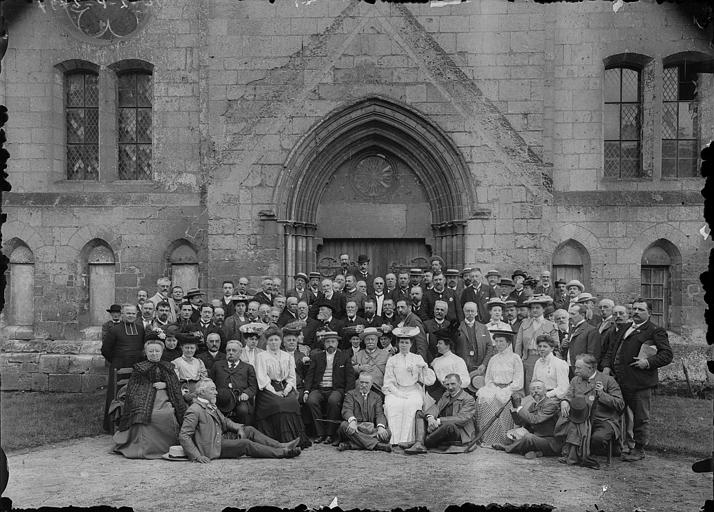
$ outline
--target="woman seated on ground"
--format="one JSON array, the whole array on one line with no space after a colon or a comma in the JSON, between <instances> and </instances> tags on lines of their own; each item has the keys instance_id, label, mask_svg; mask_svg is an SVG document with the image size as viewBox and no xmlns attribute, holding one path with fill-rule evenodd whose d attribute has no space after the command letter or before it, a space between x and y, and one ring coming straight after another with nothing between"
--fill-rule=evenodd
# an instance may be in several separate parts
<instances>
[{"instance_id":1,"label":"woman seated on ground","mask_svg":"<svg viewBox=\"0 0 714 512\"><path fill-rule=\"evenodd\" d=\"M192 334L186 333L176 333L176 337L181 347L182 352L182 356L172 361L177 376L186 395L193 396L196 384L202 379L207 378L207 370L203 361L194 357L196 351L198 346L198 338Z\"/></svg>"},{"instance_id":2,"label":"woman seated on ground","mask_svg":"<svg viewBox=\"0 0 714 512\"><path fill-rule=\"evenodd\" d=\"M496 353L489 361L484 378L486 384L477 391L477 413L479 432L483 432L486 425L510 400L513 395L523 396L523 383L524 379L522 359L513 352L511 343L514 333L509 331L494 330L490 332L495 344ZM509 410L503 410L498 418L484 433L482 442L484 445L501 444L505 443L505 433L515 426Z\"/></svg>"},{"instance_id":3,"label":"woman seated on ground","mask_svg":"<svg viewBox=\"0 0 714 512\"><path fill-rule=\"evenodd\" d=\"M300 448L306 448L312 445L305 433L296 388L295 357L281 350L282 336L281 330L277 328L268 328L264 334L266 341L266 350L259 352L256 356L255 370L258 386L258 391L255 402L254 425L260 431L268 436L281 442L289 442L300 437Z\"/></svg>"},{"instance_id":4,"label":"woman seated on ground","mask_svg":"<svg viewBox=\"0 0 714 512\"><path fill-rule=\"evenodd\" d=\"M118 430L114 435L113 439L116 444L114 451L122 454L128 458L139 458L154 459L159 458L168 451L169 447L177 444L177 437L187 405L183 399L179 382L174 371L172 363L161 360L164 345L159 339L151 339L145 342L144 349L147 360L135 364L127 386L126 398L119 424Z\"/></svg>"},{"instance_id":5,"label":"woman seated on ground","mask_svg":"<svg viewBox=\"0 0 714 512\"><path fill-rule=\"evenodd\" d=\"M385 396L384 410L391 433L391 444L407 448L414 443L415 412L421 410L424 403L424 394L423 385L433 385L436 378L434 373L420 355L410 352L413 337L419 334L419 327L397 327L391 333L397 338L399 352L387 360L382 389Z\"/></svg>"}]
</instances>

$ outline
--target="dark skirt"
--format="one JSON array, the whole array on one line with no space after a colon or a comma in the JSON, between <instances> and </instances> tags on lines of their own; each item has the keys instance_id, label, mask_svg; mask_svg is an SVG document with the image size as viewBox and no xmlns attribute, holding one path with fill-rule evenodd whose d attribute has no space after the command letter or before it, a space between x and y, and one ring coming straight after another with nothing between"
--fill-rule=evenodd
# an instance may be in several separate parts
<instances>
[{"instance_id":1,"label":"dark skirt","mask_svg":"<svg viewBox=\"0 0 714 512\"><path fill-rule=\"evenodd\" d=\"M135 424L125 431L119 431L114 434L113 439L115 443L114 451L123 454L126 458L134 458L157 459L169 451L169 447L177 444L180 426L176 419L174 410L165 389L157 390L149 424Z\"/></svg>"},{"instance_id":2,"label":"dark skirt","mask_svg":"<svg viewBox=\"0 0 714 512\"><path fill-rule=\"evenodd\" d=\"M300 446L304 448L311 444L305 433L297 393L294 389L286 397L282 397L268 391L262 390L256 394L255 406L254 426L264 434L280 442L288 442L301 437Z\"/></svg>"}]
</instances>

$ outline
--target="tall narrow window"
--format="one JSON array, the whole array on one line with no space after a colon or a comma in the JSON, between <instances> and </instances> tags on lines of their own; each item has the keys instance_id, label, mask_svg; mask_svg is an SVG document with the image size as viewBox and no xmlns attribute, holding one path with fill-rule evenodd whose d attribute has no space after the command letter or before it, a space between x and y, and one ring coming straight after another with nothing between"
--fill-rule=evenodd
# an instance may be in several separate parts
<instances>
[{"instance_id":1,"label":"tall narrow window","mask_svg":"<svg viewBox=\"0 0 714 512\"><path fill-rule=\"evenodd\" d=\"M642 112L640 78L640 70L623 67L615 67L605 70L605 92L604 119L605 132L604 149L604 173L606 177L623 178L639 177L641 173L641 118Z\"/></svg>"},{"instance_id":2,"label":"tall narrow window","mask_svg":"<svg viewBox=\"0 0 714 512\"><path fill-rule=\"evenodd\" d=\"M126 180L148 180L152 178L152 105L153 87L152 75L145 71L131 71L118 74L118 171L119 179Z\"/></svg>"},{"instance_id":3,"label":"tall narrow window","mask_svg":"<svg viewBox=\"0 0 714 512\"><path fill-rule=\"evenodd\" d=\"M697 86L697 73L686 61L680 64L664 68L663 91L662 153L662 177L692 177L697 176L697 143L698 139L696 90Z\"/></svg>"},{"instance_id":4,"label":"tall narrow window","mask_svg":"<svg viewBox=\"0 0 714 512\"><path fill-rule=\"evenodd\" d=\"M99 180L99 157L98 74L88 71L79 71L65 75L65 99L66 139L67 153L66 158L67 180Z\"/></svg>"}]
</instances>

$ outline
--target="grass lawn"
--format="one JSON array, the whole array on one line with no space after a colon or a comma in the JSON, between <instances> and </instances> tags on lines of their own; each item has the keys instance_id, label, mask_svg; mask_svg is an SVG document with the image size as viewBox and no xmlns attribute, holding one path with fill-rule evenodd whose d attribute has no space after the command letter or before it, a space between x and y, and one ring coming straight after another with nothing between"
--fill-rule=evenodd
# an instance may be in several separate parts
<instances>
[{"instance_id":1,"label":"grass lawn","mask_svg":"<svg viewBox=\"0 0 714 512\"><path fill-rule=\"evenodd\" d=\"M2 447L6 452L23 448L34 447L74 438L103 434L102 425L105 391L100 391L90 394L72 393L4 392L0 393L0 420Z\"/></svg>"},{"instance_id":2,"label":"grass lawn","mask_svg":"<svg viewBox=\"0 0 714 512\"><path fill-rule=\"evenodd\" d=\"M673 396L653 395L650 419L650 448L661 453L675 453L707 457L711 456L713 431L712 416L712 401Z\"/></svg>"},{"instance_id":3,"label":"grass lawn","mask_svg":"<svg viewBox=\"0 0 714 512\"><path fill-rule=\"evenodd\" d=\"M4 392L0 393L0 416L3 449L7 451L38 446L68 439L102 434L102 417L105 392L100 391L92 394L66 393ZM712 401L661 395L654 395L651 416L651 434L650 449L663 453L674 453L706 457L711 454L712 440Z\"/></svg>"}]
</instances>

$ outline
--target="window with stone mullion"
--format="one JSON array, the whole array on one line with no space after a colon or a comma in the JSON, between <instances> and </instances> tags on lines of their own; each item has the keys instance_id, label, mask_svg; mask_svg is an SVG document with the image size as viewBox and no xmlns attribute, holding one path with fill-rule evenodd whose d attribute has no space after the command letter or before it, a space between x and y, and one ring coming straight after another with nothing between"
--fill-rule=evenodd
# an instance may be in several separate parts
<instances>
[{"instance_id":1,"label":"window with stone mullion","mask_svg":"<svg viewBox=\"0 0 714 512\"><path fill-rule=\"evenodd\" d=\"M119 180L148 180L152 178L152 78L151 74L142 71L121 73L118 77L118 169Z\"/></svg>"},{"instance_id":2,"label":"window with stone mullion","mask_svg":"<svg viewBox=\"0 0 714 512\"><path fill-rule=\"evenodd\" d=\"M696 92L697 74L689 69L686 62L681 64L665 67L663 77L663 107L662 130L662 177L692 177L697 176L697 148L698 132Z\"/></svg>"},{"instance_id":3,"label":"window with stone mullion","mask_svg":"<svg viewBox=\"0 0 714 512\"><path fill-rule=\"evenodd\" d=\"M604 117L605 132L604 149L604 176L614 178L636 178L642 176L641 139L642 98L641 89L640 70L624 67L613 67L605 70L605 94Z\"/></svg>"},{"instance_id":4,"label":"window with stone mullion","mask_svg":"<svg viewBox=\"0 0 714 512\"><path fill-rule=\"evenodd\" d=\"M66 155L66 171L68 180L99 180L99 144L98 75L88 70L65 74L65 101Z\"/></svg>"}]
</instances>

